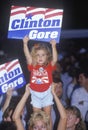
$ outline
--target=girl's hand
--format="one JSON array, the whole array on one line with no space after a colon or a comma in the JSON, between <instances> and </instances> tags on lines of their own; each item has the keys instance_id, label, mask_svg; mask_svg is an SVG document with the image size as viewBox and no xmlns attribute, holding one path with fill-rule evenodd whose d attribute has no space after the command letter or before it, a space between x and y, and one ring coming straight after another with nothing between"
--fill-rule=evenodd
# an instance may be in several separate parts
<instances>
[{"instance_id":1,"label":"girl's hand","mask_svg":"<svg viewBox=\"0 0 88 130\"><path fill-rule=\"evenodd\" d=\"M23 43L26 44L27 44L29 40L30 40L28 36L26 35L23 39Z\"/></svg>"},{"instance_id":2,"label":"girl's hand","mask_svg":"<svg viewBox=\"0 0 88 130\"><path fill-rule=\"evenodd\" d=\"M50 43L52 46L53 48L56 44L56 40L52 39L50 42Z\"/></svg>"}]
</instances>

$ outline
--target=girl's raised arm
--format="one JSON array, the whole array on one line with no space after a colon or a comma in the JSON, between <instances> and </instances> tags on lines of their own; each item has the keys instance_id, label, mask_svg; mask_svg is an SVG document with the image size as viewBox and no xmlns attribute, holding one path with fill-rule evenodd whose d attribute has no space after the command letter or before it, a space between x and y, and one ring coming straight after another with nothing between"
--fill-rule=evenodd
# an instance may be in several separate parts
<instances>
[{"instance_id":1,"label":"girl's raised arm","mask_svg":"<svg viewBox=\"0 0 88 130\"><path fill-rule=\"evenodd\" d=\"M52 47L52 63L51 61L52 65L55 65L57 61L57 52L56 45L56 41L55 40L51 40L50 43Z\"/></svg>"},{"instance_id":2,"label":"girl's raised arm","mask_svg":"<svg viewBox=\"0 0 88 130\"><path fill-rule=\"evenodd\" d=\"M27 64L32 64L32 59L28 46L29 37L26 35L23 39L23 48L24 52L27 62Z\"/></svg>"}]
</instances>

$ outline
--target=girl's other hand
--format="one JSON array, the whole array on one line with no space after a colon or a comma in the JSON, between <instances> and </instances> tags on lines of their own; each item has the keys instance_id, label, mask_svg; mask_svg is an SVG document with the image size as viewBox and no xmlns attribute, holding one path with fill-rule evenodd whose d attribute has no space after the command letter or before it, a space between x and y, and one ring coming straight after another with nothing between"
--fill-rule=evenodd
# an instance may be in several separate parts
<instances>
[{"instance_id":1,"label":"girl's other hand","mask_svg":"<svg viewBox=\"0 0 88 130\"><path fill-rule=\"evenodd\" d=\"M54 39L53 38L50 42L50 43L52 46L53 48L56 44L56 40Z\"/></svg>"},{"instance_id":2,"label":"girl's other hand","mask_svg":"<svg viewBox=\"0 0 88 130\"><path fill-rule=\"evenodd\" d=\"M30 39L29 38L27 34L23 39L23 43L26 44L27 44Z\"/></svg>"}]
</instances>

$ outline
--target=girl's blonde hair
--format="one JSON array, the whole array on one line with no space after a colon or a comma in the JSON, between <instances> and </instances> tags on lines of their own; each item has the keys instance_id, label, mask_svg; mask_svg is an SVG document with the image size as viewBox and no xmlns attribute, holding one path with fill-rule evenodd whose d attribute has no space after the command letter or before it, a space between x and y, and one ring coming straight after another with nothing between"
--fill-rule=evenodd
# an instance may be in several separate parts
<instances>
[{"instance_id":1,"label":"girl's blonde hair","mask_svg":"<svg viewBox=\"0 0 88 130\"><path fill-rule=\"evenodd\" d=\"M48 45L46 45L43 43L38 43L34 45L31 50L31 54L33 62L34 67L37 63L36 62L36 54L38 50L42 50L45 51L46 55L47 55L47 59L44 65L45 67L49 62L50 64L50 62L52 59L52 54L50 48L49 49Z\"/></svg>"},{"instance_id":2,"label":"girl's blonde hair","mask_svg":"<svg viewBox=\"0 0 88 130\"><path fill-rule=\"evenodd\" d=\"M82 118L82 116L80 110L75 106L68 106L66 109L69 113L74 114L79 120L78 124L76 124L75 130L86 130L86 126Z\"/></svg>"},{"instance_id":3,"label":"girl's blonde hair","mask_svg":"<svg viewBox=\"0 0 88 130\"><path fill-rule=\"evenodd\" d=\"M30 120L29 121L29 130L33 130L33 128L36 123L36 121L42 121L46 126L46 130L50 130L50 118L44 111L40 110L38 112L34 112L31 116Z\"/></svg>"}]
</instances>

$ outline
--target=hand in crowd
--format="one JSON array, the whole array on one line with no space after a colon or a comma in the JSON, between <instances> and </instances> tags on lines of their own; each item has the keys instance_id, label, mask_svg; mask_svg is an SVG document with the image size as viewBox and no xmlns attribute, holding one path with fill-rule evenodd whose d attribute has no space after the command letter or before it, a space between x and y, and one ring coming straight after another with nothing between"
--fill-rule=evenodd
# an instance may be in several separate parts
<instances>
[{"instance_id":1,"label":"hand in crowd","mask_svg":"<svg viewBox=\"0 0 88 130\"><path fill-rule=\"evenodd\" d=\"M11 97L13 92L13 88L8 88L8 89L6 93L7 97Z\"/></svg>"},{"instance_id":2,"label":"hand in crowd","mask_svg":"<svg viewBox=\"0 0 88 130\"><path fill-rule=\"evenodd\" d=\"M25 88L25 93L28 95L30 95L30 84L27 84Z\"/></svg>"}]
</instances>

